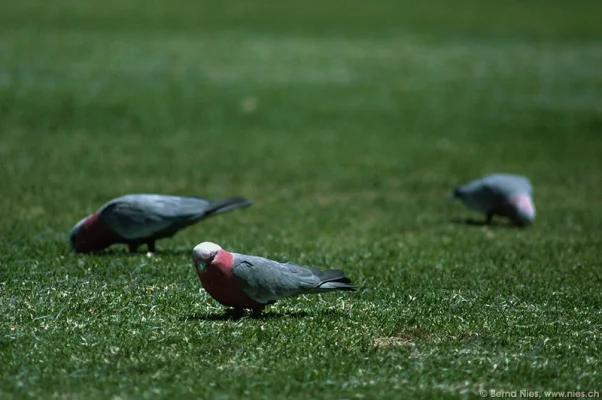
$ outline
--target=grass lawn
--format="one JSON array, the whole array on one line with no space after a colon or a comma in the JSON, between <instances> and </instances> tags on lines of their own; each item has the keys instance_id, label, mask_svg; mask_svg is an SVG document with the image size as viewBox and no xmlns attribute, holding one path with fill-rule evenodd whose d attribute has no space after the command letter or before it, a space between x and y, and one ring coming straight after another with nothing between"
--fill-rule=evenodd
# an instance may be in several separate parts
<instances>
[{"instance_id":1,"label":"grass lawn","mask_svg":"<svg viewBox=\"0 0 602 400\"><path fill-rule=\"evenodd\" d=\"M583 391L602 389L602 1L468 1L252 1L20 0L0 3L0 361L0 398L69 399L184 398L232 399L479 398L479 391ZM361 288L358 292L301 297L276 303L260 319L222 320L223 308L204 292L190 262L192 246L207 239L237 252L344 270ZM73 224L115 196L137 192L194 195L215 198L241 194L255 200L255 206L211 219L158 244L157 256L129 255L124 245L94 256L71 254L67 236ZM526 174L534 184L537 220L530 229L513 229L500 220L493 226L468 226L458 221L479 215L444 198L452 187L492 171Z\"/></svg>"}]
</instances>

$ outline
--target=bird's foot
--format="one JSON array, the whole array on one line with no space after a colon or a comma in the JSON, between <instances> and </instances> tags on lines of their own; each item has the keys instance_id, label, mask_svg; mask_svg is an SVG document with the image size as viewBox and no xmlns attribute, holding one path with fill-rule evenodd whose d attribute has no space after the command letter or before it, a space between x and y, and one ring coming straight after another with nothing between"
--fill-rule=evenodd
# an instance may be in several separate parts
<instances>
[{"instance_id":1,"label":"bird's foot","mask_svg":"<svg viewBox=\"0 0 602 400\"><path fill-rule=\"evenodd\" d=\"M229 309L224 313L224 317L227 319L231 319L236 320L241 319L244 315L244 310L240 308L231 308L233 309Z\"/></svg>"}]
</instances>

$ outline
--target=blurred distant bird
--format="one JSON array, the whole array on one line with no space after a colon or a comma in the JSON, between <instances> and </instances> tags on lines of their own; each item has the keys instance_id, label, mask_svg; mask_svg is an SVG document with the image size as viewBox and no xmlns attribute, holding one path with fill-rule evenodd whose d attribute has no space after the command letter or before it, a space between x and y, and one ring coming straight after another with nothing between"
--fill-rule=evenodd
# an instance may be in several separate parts
<instances>
[{"instance_id":1,"label":"blurred distant bird","mask_svg":"<svg viewBox=\"0 0 602 400\"><path fill-rule=\"evenodd\" d=\"M277 300L302 294L317 293L339 290L355 291L350 280L343 271L333 269L324 271L320 271L310 267L298 265L291 263L282 263L264 258L228 252L215 243L204 242L197 245L193 250L193 262L197 273L205 290L216 300L223 305L233 307L240 313L244 309L250 309L257 313L261 312L266 305L275 303Z\"/></svg>"},{"instance_id":2,"label":"blurred distant bird","mask_svg":"<svg viewBox=\"0 0 602 400\"><path fill-rule=\"evenodd\" d=\"M70 234L71 249L77 252L90 252L105 249L111 245L120 243L128 245L130 252L135 252L140 244L146 244L149 252L155 252L155 240L173 236L177 232L210 216L229 211L237 208L250 206L253 202L243 197L234 197L216 201L212 201L196 197L184 197L153 194L131 194L114 199L105 204L96 212L80 221L75 225Z\"/></svg>"},{"instance_id":3,"label":"blurred distant bird","mask_svg":"<svg viewBox=\"0 0 602 400\"><path fill-rule=\"evenodd\" d=\"M468 207L485 214L487 223L491 223L493 216L497 215L509 218L512 223L519 226L524 226L532 224L535 218L535 208L532 199L532 187L527 177L507 174L494 174L470 182L455 189L450 196L452 198L458 198Z\"/></svg>"}]
</instances>

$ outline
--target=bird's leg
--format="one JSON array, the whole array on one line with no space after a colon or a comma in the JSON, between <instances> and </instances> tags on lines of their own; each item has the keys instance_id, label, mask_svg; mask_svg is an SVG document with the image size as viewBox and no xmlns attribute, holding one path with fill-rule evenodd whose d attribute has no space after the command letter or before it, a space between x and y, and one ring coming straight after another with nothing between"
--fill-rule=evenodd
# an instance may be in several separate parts
<instances>
[{"instance_id":1,"label":"bird's leg","mask_svg":"<svg viewBox=\"0 0 602 400\"><path fill-rule=\"evenodd\" d=\"M252 318L257 318L261 317L262 311L263 311L263 307L259 308L257 308L252 310L252 315L251 313Z\"/></svg>"},{"instance_id":2,"label":"bird's leg","mask_svg":"<svg viewBox=\"0 0 602 400\"><path fill-rule=\"evenodd\" d=\"M486 215L486 223L487 225L491 225L494 214L492 211L488 211Z\"/></svg>"},{"instance_id":3,"label":"bird's leg","mask_svg":"<svg viewBox=\"0 0 602 400\"><path fill-rule=\"evenodd\" d=\"M147 246L149 254L150 253L155 253L156 251L155 242L154 240L152 241L147 242Z\"/></svg>"},{"instance_id":4,"label":"bird's leg","mask_svg":"<svg viewBox=\"0 0 602 400\"><path fill-rule=\"evenodd\" d=\"M129 252L132 253L132 254L137 252L137 249L138 245L134 243L130 243L128 246L129 248Z\"/></svg>"}]
</instances>

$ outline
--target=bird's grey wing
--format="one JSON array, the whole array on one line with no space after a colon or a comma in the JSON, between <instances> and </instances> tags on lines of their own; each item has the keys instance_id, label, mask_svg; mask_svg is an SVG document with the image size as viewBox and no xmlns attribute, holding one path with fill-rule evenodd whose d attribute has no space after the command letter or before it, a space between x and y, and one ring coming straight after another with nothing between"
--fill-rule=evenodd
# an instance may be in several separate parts
<instances>
[{"instance_id":1,"label":"bird's grey wing","mask_svg":"<svg viewBox=\"0 0 602 400\"><path fill-rule=\"evenodd\" d=\"M532 187L530 181L524 176L508 174L494 174L483 179L489 186L493 187L498 191L500 195L509 196L524 194L531 196L532 194Z\"/></svg>"},{"instance_id":2,"label":"bird's grey wing","mask_svg":"<svg viewBox=\"0 0 602 400\"><path fill-rule=\"evenodd\" d=\"M242 285L243 291L252 299L260 303L265 304L276 300L301 294L311 291L320 285L321 280L316 273L317 271L309 267L288 263L281 263L260 257L243 255L234 253L234 258L233 273Z\"/></svg>"},{"instance_id":3,"label":"bird's grey wing","mask_svg":"<svg viewBox=\"0 0 602 400\"><path fill-rule=\"evenodd\" d=\"M482 179L472 181L456 189L456 194L468 207L480 212L485 213L489 212L495 203L498 194L495 188L491 186L488 182Z\"/></svg>"},{"instance_id":4,"label":"bird's grey wing","mask_svg":"<svg viewBox=\"0 0 602 400\"><path fill-rule=\"evenodd\" d=\"M127 195L113 200L106 204L100 211L101 218L118 234L124 238L129 239L146 238L168 229L186 226L204 215L204 211L210 202L202 198L170 196L147 194Z\"/></svg>"}]
</instances>

